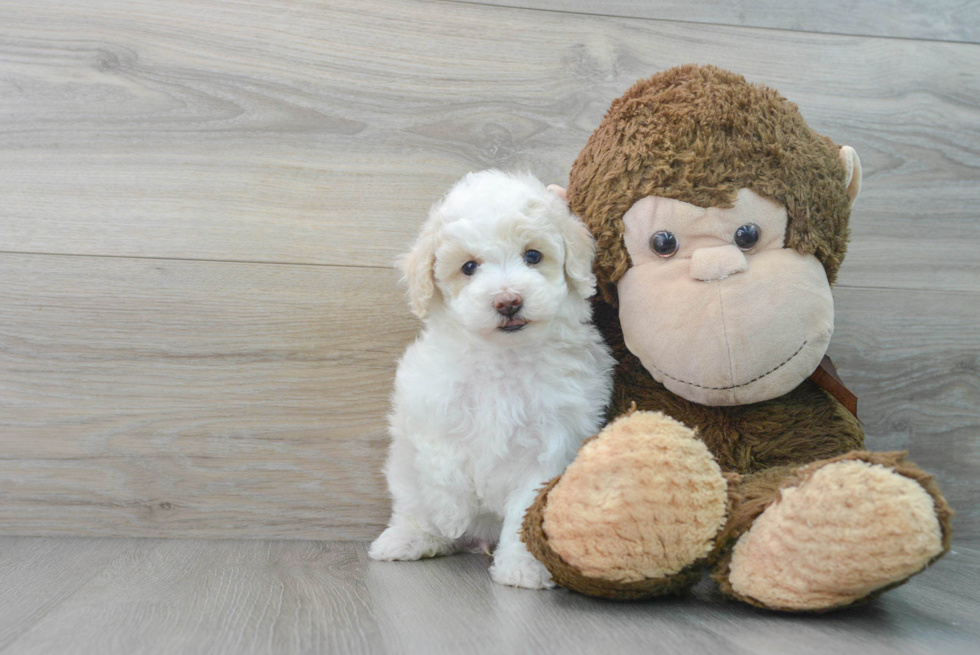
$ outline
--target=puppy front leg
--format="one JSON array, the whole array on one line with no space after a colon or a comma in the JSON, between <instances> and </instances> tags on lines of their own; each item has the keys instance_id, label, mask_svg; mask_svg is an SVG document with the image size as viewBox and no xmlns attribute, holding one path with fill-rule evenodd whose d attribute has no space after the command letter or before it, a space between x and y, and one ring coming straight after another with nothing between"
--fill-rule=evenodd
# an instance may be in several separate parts
<instances>
[{"instance_id":1,"label":"puppy front leg","mask_svg":"<svg viewBox=\"0 0 980 655\"><path fill-rule=\"evenodd\" d=\"M499 544L494 554L494 560L490 570L491 578L495 583L534 589L552 589L555 585L547 568L529 552L519 537L524 514L536 497L537 491L551 476L535 476L534 481L516 490L509 496L505 506L503 525Z\"/></svg>"},{"instance_id":2,"label":"puppy front leg","mask_svg":"<svg viewBox=\"0 0 980 655\"><path fill-rule=\"evenodd\" d=\"M457 474L459 467L448 448L418 447L410 439L396 438L393 442L385 469L393 504L392 517L386 530L377 538L368 551L370 558L378 560L414 560L453 553L460 524L469 524L471 511L466 501L471 494Z\"/></svg>"},{"instance_id":3,"label":"puppy front leg","mask_svg":"<svg viewBox=\"0 0 980 655\"><path fill-rule=\"evenodd\" d=\"M451 540L455 540L463 536L478 514L478 505L472 483L464 474L462 463L450 461L440 462L441 467L433 463L421 471L419 483L427 512L427 518L438 533Z\"/></svg>"}]
</instances>

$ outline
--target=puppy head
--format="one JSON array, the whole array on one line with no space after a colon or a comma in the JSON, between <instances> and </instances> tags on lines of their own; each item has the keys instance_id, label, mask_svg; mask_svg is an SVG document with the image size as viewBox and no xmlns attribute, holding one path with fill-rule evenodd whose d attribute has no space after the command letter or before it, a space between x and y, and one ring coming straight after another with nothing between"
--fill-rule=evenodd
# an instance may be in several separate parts
<instances>
[{"instance_id":1,"label":"puppy head","mask_svg":"<svg viewBox=\"0 0 980 655\"><path fill-rule=\"evenodd\" d=\"M424 319L436 305L467 330L488 336L533 331L569 307L586 307L584 300L593 294L596 281L592 272L593 240L585 225L570 213L564 200L528 174L511 175L493 170L466 175L431 211L411 252L399 260L408 285L412 312Z\"/></svg>"}]
</instances>

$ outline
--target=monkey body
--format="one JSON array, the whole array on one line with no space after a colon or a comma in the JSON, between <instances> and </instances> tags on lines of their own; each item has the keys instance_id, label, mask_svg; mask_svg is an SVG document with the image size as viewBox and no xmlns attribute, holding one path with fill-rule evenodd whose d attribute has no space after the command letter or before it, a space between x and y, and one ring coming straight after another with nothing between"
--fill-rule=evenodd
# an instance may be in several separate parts
<instances>
[{"instance_id":1,"label":"monkey body","mask_svg":"<svg viewBox=\"0 0 980 655\"><path fill-rule=\"evenodd\" d=\"M705 445L702 462L715 463L725 488L723 493L726 515L700 555L667 575L633 576L626 580L612 565L602 575L586 574L573 564L549 542L545 524L549 498L558 484L571 476L559 476L544 487L525 517L523 539L561 585L588 595L619 600L640 599L681 592L699 582L707 568L724 594L766 609L821 612L863 603L908 580L918 570L940 558L950 548L952 512L933 478L904 459L904 452L874 453L864 451L864 433L855 416L810 378L782 396L752 404L732 406L709 406L691 402L671 392L658 382L625 346L616 308L599 299L593 299L594 320L616 359L613 395L608 413L610 427L591 441L604 440L617 449L615 428L646 412L660 414L697 429L690 434ZM799 598L780 596L779 581L796 588L801 581L777 566L776 594L750 596L732 583L732 562L736 546L764 512L780 499L781 490L804 484L820 467L847 462L876 467L915 485L939 529L938 548L919 554L907 571L894 573L881 584L874 572L854 592L850 579L842 592L834 588L836 581L824 581L817 600L801 607ZM595 529L612 531L616 536L598 544L599 551L620 540L624 524L642 521L670 523L676 539L676 529L689 527L677 518L685 515L695 527L704 519L686 503L667 503L648 512L629 512ZM614 459L599 468L617 473L618 488L612 491L628 495L631 481ZM848 545L860 554L858 568L868 552L881 555L880 545L862 542L864 534ZM666 480L674 494L690 492L695 480L683 476ZM643 461L627 437L616 452L620 459ZM874 496L864 499L873 508L856 517L855 524L891 507L876 508ZM664 552L670 550L659 531L652 531ZM638 478L656 475L656 471L640 467ZM636 549L639 539L625 540L627 552ZM831 557L829 568L847 565ZM593 480L570 480L586 487ZM805 568L806 563L793 558L793 565ZM893 493L887 483L881 487L885 494ZM867 491L854 488L854 497ZM810 547L820 548L825 545L815 541ZM650 430L647 437L661 436ZM800 521L813 520L804 514ZM788 543L790 550L801 545Z\"/></svg>"},{"instance_id":2,"label":"monkey body","mask_svg":"<svg viewBox=\"0 0 980 655\"><path fill-rule=\"evenodd\" d=\"M843 405L809 379L785 395L756 403L732 406L709 406L691 402L669 391L651 375L625 346L615 308L601 300L594 300L594 320L617 361L614 380L614 393L608 417L611 421L634 410L661 412L689 426L696 426L699 439L705 443L723 471L742 474L753 473L774 467L808 463L864 448L864 433L857 420Z\"/></svg>"},{"instance_id":3,"label":"monkey body","mask_svg":"<svg viewBox=\"0 0 980 655\"><path fill-rule=\"evenodd\" d=\"M943 556L950 546L952 513L933 478L898 454L864 451L864 434L854 415L809 378L824 356L834 327L831 287L846 252L850 206L860 191L861 169L856 153L810 130L795 107L773 90L714 67L689 65L666 71L636 84L613 104L572 167L568 192L556 187L597 238L595 269L601 297L594 299L594 319L618 362L607 427L584 444L568 469L544 487L524 518L522 539L560 585L591 595L617 599L645 598L680 591L698 582L707 568L725 595L772 610L822 612L863 602L903 582Z\"/></svg>"}]
</instances>

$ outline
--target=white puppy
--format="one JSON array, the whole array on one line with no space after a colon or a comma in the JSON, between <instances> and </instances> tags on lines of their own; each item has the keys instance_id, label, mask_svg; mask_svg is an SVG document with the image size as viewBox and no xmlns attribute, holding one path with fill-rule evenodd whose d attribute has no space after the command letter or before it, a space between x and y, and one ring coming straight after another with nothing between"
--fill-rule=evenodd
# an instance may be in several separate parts
<instances>
[{"instance_id":1,"label":"white puppy","mask_svg":"<svg viewBox=\"0 0 980 655\"><path fill-rule=\"evenodd\" d=\"M523 516L543 483L565 470L584 440L598 432L611 392L612 358L591 320L589 299L596 283L592 273L593 241L586 227L569 212L566 202L529 175L511 175L492 170L466 175L432 210L412 251L401 259L413 312L424 320L424 331L403 356L397 371L390 424L392 443L385 471L394 505L388 529L370 546L369 555L377 560L411 560L454 552L460 540L492 542L499 539L490 573L494 582L532 588L553 587L548 570L529 553L519 537Z\"/></svg>"}]
</instances>

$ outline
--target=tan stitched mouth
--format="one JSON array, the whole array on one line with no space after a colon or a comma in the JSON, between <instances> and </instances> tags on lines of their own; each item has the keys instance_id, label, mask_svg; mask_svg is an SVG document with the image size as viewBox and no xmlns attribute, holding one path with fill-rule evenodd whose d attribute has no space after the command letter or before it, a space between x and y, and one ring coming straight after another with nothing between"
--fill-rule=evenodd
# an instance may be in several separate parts
<instances>
[{"instance_id":1,"label":"tan stitched mouth","mask_svg":"<svg viewBox=\"0 0 980 655\"><path fill-rule=\"evenodd\" d=\"M678 379L668 374L658 367L653 366L656 370L666 377L679 383L706 390L730 390L746 386L755 382L771 374L784 366L797 356L805 347L809 341L805 341L796 352L783 362L766 372L746 382L730 386L720 387L710 387Z\"/></svg>"}]
</instances>

